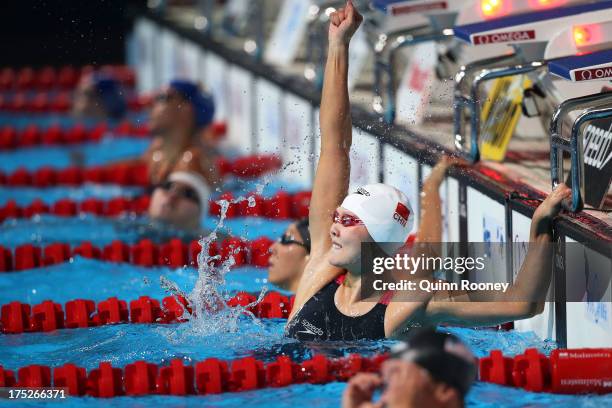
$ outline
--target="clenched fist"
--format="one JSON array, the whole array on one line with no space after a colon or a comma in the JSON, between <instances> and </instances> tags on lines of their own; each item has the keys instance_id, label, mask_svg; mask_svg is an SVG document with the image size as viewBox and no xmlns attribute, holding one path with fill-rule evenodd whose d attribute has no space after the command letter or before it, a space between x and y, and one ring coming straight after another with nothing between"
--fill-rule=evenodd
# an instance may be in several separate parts
<instances>
[{"instance_id":1,"label":"clenched fist","mask_svg":"<svg viewBox=\"0 0 612 408\"><path fill-rule=\"evenodd\" d=\"M362 16L355 8L351 0L348 0L345 7L338 10L331 14L328 38L330 46L344 45L348 45L351 38L358 28L363 20Z\"/></svg>"}]
</instances>

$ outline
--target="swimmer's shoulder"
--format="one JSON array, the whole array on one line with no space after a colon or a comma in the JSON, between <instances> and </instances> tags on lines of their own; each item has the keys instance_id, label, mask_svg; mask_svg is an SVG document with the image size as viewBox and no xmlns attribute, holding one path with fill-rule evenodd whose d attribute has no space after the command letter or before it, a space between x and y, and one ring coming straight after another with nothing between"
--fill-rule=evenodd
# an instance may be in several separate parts
<instances>
[{"instance_id":1,"label":"swimmer's shoulder","mask_svg":"<svg viewBox=\"0 0 612 408\"><path fill-rule=\"evenodd\" d=\"M146 153L151 153L156 150L161 149L163 146L163 139L159 137L154 137L151 141L146 151Z\"/></svg>"},{"instance_id":2,"label":"swimmer's shoulder","mask_svg":"<svg viewBox=\"0 0 612 408\"><path fill-rule=\"evenodd\" d=\"M311 257L304 269L296 294L293 310L298 310L313 296L338 276L345 272L343 269L332 266L329 262L329 251L321 255L311 254Z\"/></svg>"}]
</instances>

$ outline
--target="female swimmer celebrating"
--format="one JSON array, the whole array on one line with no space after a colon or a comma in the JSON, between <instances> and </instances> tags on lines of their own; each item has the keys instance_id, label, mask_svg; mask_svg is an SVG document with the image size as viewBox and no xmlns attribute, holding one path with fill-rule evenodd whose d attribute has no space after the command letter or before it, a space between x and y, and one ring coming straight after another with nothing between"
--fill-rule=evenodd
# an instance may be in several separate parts
<instances>
[{"instance_id":1,"label":"female swimmer celebrating","mask_svg":"<svg viewBox=\"0 0 612 408\"><path fill-rule=\"evenodd\" d=\"M294 306L286 328L286 335L302 340L339 340L378 339L400 334L407 326L443 323L470 325L490 325L531 316L539 312L541 304L537 302L517 301L516 299L536 299L538 294L545 293L550 282L551 268L550 246L537 244L550 242L552 238L552 219L559 211L561 201L569 195L569 189L561 184L536 210L533 217L530 238L530 248L515 283L498 302L449 302L433 297L411 302L390 302L386 294L374 305L369 301L360 300L361 276L361 242L394 242L398 245L391 250L386 247L388 255L394 255L406 240L412 228L414 215L406 196L394 187L383 184L365 185L347 196L350 171L351 123L347 79L349 42L363 19L349 0L345 6L330 16L328 60L326 64L320 113L321 135L321 151L313 188L309 215L311 240L310 257L304 269L296 294ZM465 292L449 293L449 297L465 296ZM417 243L422 237L417 233Z\"/></svg>"}]
</instances>

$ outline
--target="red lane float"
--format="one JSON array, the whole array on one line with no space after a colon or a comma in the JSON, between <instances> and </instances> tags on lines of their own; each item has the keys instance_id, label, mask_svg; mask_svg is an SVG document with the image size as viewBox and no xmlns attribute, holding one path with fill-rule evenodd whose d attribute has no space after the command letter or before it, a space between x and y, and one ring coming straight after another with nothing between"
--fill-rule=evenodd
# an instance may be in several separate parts
<instances>
[{"instance_id":1,"label":"red lane float","mask_svg":"<svg viewBox=\"0 0 612 408\"><path fill-rule=\"evenodd\" d=\"M71 145L71 146L83 143L95 143L100 141L107 133L115 137L149 138L150 133L147 125L125 121L112 128L105 123L101 123L91 128L86 128L80 124L76 124L69 128L64 129L58 125L42 128L36 125L30 125L20 130L18 130L11 126L5 126L0 129L0 150L10 150L38 146L46 146L57 145L62 146ZM214 138L222 138L226 133L226 125L222 122L217 122L212 124Z\"/></svg>"},{"instance_id":2,"label":"red lane float","mask_svg":"<svg viewBox=\"0 0 612 408\"><path fill-rule=\"evenodd\" d=\"M271 171L280 169L282 162L279 156L273 155L250 155L231 160L220 158L217 162L217 167L222 177L229 174L242 178L254 178Z\"/></svg>"},{"instance_id":3,"label":"red lane float","mask_svg":"<svg viewBox=\"0 0 612 408\"><path fill-rule=\"evenodd\" d=\"M228 219L247 216L264 217L274 219L295 219L308 216L311 196L311 191L306 191L290 194L284 191L279 191L273 196L266 198L253 193L247 193L245 199L238 201L231 192L224 193L219 196L216 201L211 201L209 207L209 214L215 216L220 216L222 208L221 203L227 201L227 207L225 215Z\"/></svg>"},{"instance_id":4,"label":"red lane float","mask_svg":"<svg viewBox=\"0 0 612 408\"><path fill-rule=\"evenodd\" d=\"M44 167L31 172L22 167L7 175L2 174L0 177L2 184L13 187L23 186L26 187L47 187L59 185L78 186L84 183L117 184L127 186L138 186L145 187L149 185L149 180L147 168L146 164L127 164L122 163L112 165L86 168L74 167L69 167L62 169L56 169L49 167Z\"/></svg>"},{"instance_id":5,"label":"red lane float","mask_svg":"<svg viewBox=\"0 0 612 408\"><path fill-rule=\"evenodd\" d=\"M24 168L20 168L9 174L0 173L0 184L15 187L19 186L36 187L46 187L58 185L78 186L84 183L115 184L126 186L138 186L145 187L150 185L147 166L143 163L126 164L122 163L109 165L85 168L75 167L70 167L62 169L57 169L46 167L33 171L29 171ZM279 169L281 165L281 160L275 156L267 155L254 155L240 158L236 161L246 161L250 162L250 167L233 167L235 162L223 162L226 159L218 159L219 170L223 176L230 175L241 178L251 178L258 177L265 173L271 172Z\"/></svg>"},{"instance_id":6,"label":"red lane float","mask_svg":"<svg viewBox=\"0 0 612 408\"><path fill-rule=\"evenodd\" d=\"M71 92L67 91L40 91L34 94L30 91L18 91L11 95L0 94L0 111L5 111L18 114L68 114L72 106L73 97ZM150 95L132 95L127 97L127 110L133 112L137 112L143 109L150 107L153 99Z\"/></svg>"},{"instance_id":7,"label":"red lane float","mask_svg":"<svg viewBox=\"0 0 612 408\"><path fill-rule=\"evenodd\" d=\"M1 332L5 334L15 334L37 332L47 332L63 329L94 327L113 324L140 323L145 324L160 323L164 324L185 322L182 318L185 310L191 312L191 308L183 296L168 296L159 301L146 296L142 296L129 302L112 297L97 304L92 300L82 299L67 301L63 310L61 304L48 300L34 306L16 301L1 306L0 323ZM259 318L273 318L284 319L288 318L294 300L277 292L268 292L260 302L246 310ZM255 302L258 298L253 295L245 292L241 292L227 301L229 307L245 307Z\"/></svg>"},{"instance_id":8,"label":"red lane float","mask_svg":"<svg viewBox=\"0 0 612 408\"><path fill-rule=\"evenodd\" d=\"M10 150L29 147L58 145L62 146L67 145L74 145L87 142L92 143L98 142L103 138L105 134L109 133L116 137L123 137L146 138L149 136L149 131L147 126L128 122L124 122L114 128L109 129L107 124L100 124L91 128L87 129L83 125L77 124L69 128L64 129L58 125L54 125L46 128L41 128L36 125L29 125L21 130L17 130L10 126L5 126L0 129L0 150Z\"/></svg>"},{"instance_id":9,"label":"red lane float","mask_svg":"<svg viewBox=\"0 0 612 408\"><path fill-rule=\"evenodd\" d=\"M155 394L162 395L203 395L230 392L240 392L270 387L283 387L295 384L324 384L336 381L345 381L360 372L378 372L382 363L387 359L387 354L381 354L368 358L355 354L342 358L330 359L322 355L315 355L311 359L298 363L285 356L280 356L274 361L266 362L250 357L229 361L210 358L191 365L180 359L172 359L168 366L160 366L144 361L137 361L122 368L113 367L110 362L100 362L97 368L90 370L88 374L85 369L71 363L55 368L39 365L26 366L18 369L18 379L16 383L14 372L0 367L0 386L11 386L30 387L51 386L68 388L68 394L74 396L112 397L125 395L138 396Z\"/></svg>"},{"instance_id":10,"label":"red lane float","mask_svg":"<svg viewBox=\"0 0 612 408\"><path fill-rule=\"evenodd\" d=\"M506 386L520 387L533 392L548 392L566 394L576 394L593 393L604 394L612 392L612 348L576 349L557 349L552 351L549 357L542 354L536 349L531 348L514 357L505 357L500 350L493 350L488 357L481 358L479 364L480 380Z\"/></svg>"},{"instance_id":11,"label":"red lane float","mask_svg":"<svg viewBox=\"0 0 612 408\"><path fill-rule=\"evenodd\" d=\"M26 206L18 206L14 200L8 201L4 206L0 206L0 222L10 218L30 218L35 215L48 214L59 216L71 217L80 214L92 214L97 216L116 217L128 213L140 215L147 213L150 202L150 196L144 195L136 198L117 197L107 201L95 198L89 198L79 202L69 199L62 199L49 206L40 199L36 199ZM248 199L237 201L230 192L220 196L218 200L209 202L209 215L216 216L221 216L221 200L230 200L225 216L229 219L239 217L263 217L273 219L296 219L308 216L311 193L307 191L291 195L284 192L280 192L268 198L252 194L247 194ZM36 175L35 183L41 186L41 180L45 181L53 178L41 169Z\"/></svg>"},{"instance_id":12,"label":"red lane float","mask_svg":"<svg viewBox=\"0 0 612 408\"><path fill-rule=\"evenodd\" d=\"M39 199L36 199L26 206L18 206L15 201L11 200L4 205L0 207L0 223L9 218L30 218L35 215L48 214L65 217L70 217L80 214L92 214L97 216L116 217L127 213L131 213L139 215L147 212L150 202L150 196L145 196L147 195L133 198L117 197L107 201L94 198L90 198L79 202L69 199L62 199L49 206Z\"/></svg>"},{"instance_id":13,"label":"red lane float","mask_svg":"<svg viewBox=\"0 0 612 408\"><path fill-rule=\"evenodd\" d=\"M180 239L173 239L165 243L156 244L146 238L134 244L130 245L118 240L114 241L102 248L95 247L91 242L86 241L77 246L72 247L64 243L53 243L43 247L38 247L31 244L20 245L12 251L0 245L0 272L19 271L63 263L78 255L86 258L95 259L118 263L129 263L143 267L168 266L175 268L198 265L198 255L202 249L197 239L188 244L183 243ZM210 244L209 251L210 256L220 255L220 259L215 260L214 264L218 266L232 256L234 260L234 267L249 265L261 267L268 267L269 249L274 242L266 237L261 237L249 242L235 237L225 238L221 243L214 242Z\"/></svg>"},{"instance_id":14,"label":"red lane float","mask_svg":"<svg viewBox=\"0 0 612 408\"><path fill-rule=\"evenodd\" d=\"M50 66L46 66L36 70L31 67L26 67L19 69L15 69L8 67L0 69L0 91L27 90L74 89L82 76L93 71L93 66L74 67L76 66L67 65L59 68L55 68ZM100 68L100 71L111 74L121 82L126 87L133 88L135 84L135 73L130 67L121 65L107 65Z\"/></svg>"}]
</instances>

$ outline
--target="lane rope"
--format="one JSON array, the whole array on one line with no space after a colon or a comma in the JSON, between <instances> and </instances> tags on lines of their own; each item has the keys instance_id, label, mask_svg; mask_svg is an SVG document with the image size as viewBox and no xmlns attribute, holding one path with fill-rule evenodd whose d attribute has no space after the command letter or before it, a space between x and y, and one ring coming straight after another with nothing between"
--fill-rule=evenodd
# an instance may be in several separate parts
<instances>
[{"instance_id":1,"label":"lane rope","mask_svg":"<svg viewBox=\"0 0 612 408\"><path fill-rule=\"evenodd\" d=\"M1 332L5 334L16 334L40 332L50 332L63 329L84 328L116 324L161 324L182 323L186 321L183 317L185 310L192 314L192 310L187 300L181 295L166 296L160 301L147 296L141 296L137 299L129 302L113 297L97 303L92 300L84 299L76 299L66 302L64 307L59 303L51 300L47 300L35 305L15 301L1 306L0 325ZM268 318L288 319L293 303L293 297L289 298L278 292L273 291L265 294L258 303L258 297L247 292L238 292L225 303L231 308L241 307L258 318Z\"/></svg>"},{"instance_id":2,"label":"lane rope","mask_svg":"<svg viewBox=\"0 0 612 408\"><path fill-rule=\"evenodd\" d=\"M126 263L144 267L166 266L176 268L191 266L196 267L198 256L202 249L198 240L194 240L187 244L176 237L167 242L158 245L149 239L143 239L131 245L119 240L115 240L103 247L94 246L90 241L85 241L76 246L58 242L41 247L30 244L20 245L13 250L0 246L0 272L15 272L59 264L69 261L72 257L76 256L116 263ZM209 248L209 257L220 256L212 262L217 267L233 256L234 267L250 265L260 267L267 267L270 254L269 249L274 241L269 238L263 236L250 241L237 237L227 237L218 242L211 242Z\"/></svg>"},{"instance_id":3,"label":"lane rope","mask_svg":"<svg viewBox=\"0 0 612 408\"><path fill-rule=\"evenodd\" d=\"M125 395L138 396L155 394L170 395L218 394L228 392L240 392L271 387L284 387L294 384L324 384L336 381L346 381L359 372L377 372L388 355L382 354L367 358L354 353L346 357L330 359L322 355L316 355L298 364L286 356L280 356L268 363L250 356L232 361L226 361L213 358L190 364L181 359L172 359L167 367L144 361L138 361L121 368L113 367L110 362L101 362L98 367L88 371L71 363L53 369L42 365L30 365L18 369L18 382L13 371L4 369L0 365L0 387L51 387L66 387L68 395L102 397L107 398Z\"/></svg>"},{"instance_id":4,"label":"lane rope","mask_svg":"<svg viewBox=\"0 0 612 408\"><path fill-rule=\"evenodd\" d=\"M128 214L142 215L147 213L150 203L150 196L144 195L136 197L117 197L107 200L95 198L88 198L79 202L71 199L61 199L49 205L40 199L35 199L29 204L25 206L18 205L14 200L10 200L0 208L0 223L8 219L17 219L30 218L37 215L48 214L61 217L72 217L82 214L89 214L106 217L118 217ZM268 198L252 192L245 194L244 198L236 197L231 192L223 193L215 200L209 200L208 214L212 216L221 216L222 201L227 201L228 208L225 213L226 218L251 217L259 217L273 219L296 219L308 216L311 196L310 190L291 194L281 190Z\"/></svg>"},{"instance_id":5,"label":"lane rope","mask_svg":"<svg viewBox=\"0 0 612 408\"><path fill-rule=\"evenodd\" d=\"M12 187L39 187L64 186L79 186L85 183L109 184L116 184L124 186L136 186L145 187L149 186L149 175L146 163L119 163L102 166L95 166L83 168L75 166L59 169L48 167L43 167L34 171L30 171L22 167L8 174L0 173L0 185ZM216 164L221 176L231 175L235 177L248 179L255 178L267 173L279 170L282 164L281 159L275 155L252 155L239 157L234 159L222 158L217 159Z\"/></svg>"}]
</instances>

